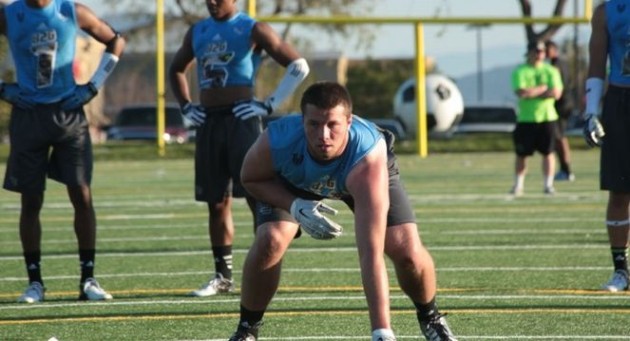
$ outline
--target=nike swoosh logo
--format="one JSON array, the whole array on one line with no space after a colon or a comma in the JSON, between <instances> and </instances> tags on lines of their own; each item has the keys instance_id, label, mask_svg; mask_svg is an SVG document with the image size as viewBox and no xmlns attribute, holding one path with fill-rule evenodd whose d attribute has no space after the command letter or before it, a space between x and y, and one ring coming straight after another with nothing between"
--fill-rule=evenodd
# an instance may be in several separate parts
<instances>
[{"instance_id":1,"label":"nike swoosh logo","mask_svg":"<svg viewBox=\"0 0 630 341\"><path fill-rule=\"evenodd\" d=\"M308 215L303 213L303 209L299 209L298 212L299 214L305 217L308 217Z\"/></svg>"}]
</instances>

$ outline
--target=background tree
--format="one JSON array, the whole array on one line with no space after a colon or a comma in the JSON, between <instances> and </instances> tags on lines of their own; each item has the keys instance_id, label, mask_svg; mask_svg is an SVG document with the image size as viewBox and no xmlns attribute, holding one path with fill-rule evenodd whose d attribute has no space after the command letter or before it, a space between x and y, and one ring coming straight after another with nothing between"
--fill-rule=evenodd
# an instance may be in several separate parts
<instances>
[{"instance_id":1,"label":"background tree","mask_svg":"<svg viewBox=\"0 0 630 341\"><path fill-rule=\"evenodd\" d=\"M541 30L537 32L534 29L534 24L524 24L526 36L528 42L537 41L544 41L551 40L552 38L558 31L563 24L549 24ZM517 0L520 5L523 17L528 18L532 18L532 5L530 0ZM568 0L556 0L556 4L552 12L552 16L557 17L561 17L563 14L567 1Z\"/></svg>"}]
</instances>

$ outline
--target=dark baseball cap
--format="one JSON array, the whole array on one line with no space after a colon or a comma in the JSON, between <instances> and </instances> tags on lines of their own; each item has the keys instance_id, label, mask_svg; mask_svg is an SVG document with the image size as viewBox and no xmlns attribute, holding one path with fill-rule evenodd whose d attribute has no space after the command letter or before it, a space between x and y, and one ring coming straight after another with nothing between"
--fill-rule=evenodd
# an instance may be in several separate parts
<instances>
[{"instance_id":1,"label":"dark baseball cap","mask_svg":"<svg viewBox=\"0 0 630 341\"><path fill-rule=\"evenodd\" d=\"M529 42L527 46L527 52L534 51L545 51L546 49L545 43L541 41L531 41L533 42Z\"/></svg>"}]
</instances>

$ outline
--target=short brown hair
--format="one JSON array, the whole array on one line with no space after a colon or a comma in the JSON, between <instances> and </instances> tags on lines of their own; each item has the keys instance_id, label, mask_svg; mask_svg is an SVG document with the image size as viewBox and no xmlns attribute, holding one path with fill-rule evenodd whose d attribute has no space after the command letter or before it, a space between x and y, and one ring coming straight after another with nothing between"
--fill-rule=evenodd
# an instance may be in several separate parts
<instances>
[{"instance_id":1,"label":"short brown hair","mask_svg":"<svg viewBox=\"0 0 630 341\"><path fill-rule=\"evenodd\" d=\"M353 106L351 97L347 89L342 85L336 82L328 81L321 81L313 84L306 89L302 96L300 106L302 112L305 112L306 106L309 104L313 105L321 109L330 109L335 107L338 105L346 106L348 114L352 113Z\"/></svg>"}]
</instances>

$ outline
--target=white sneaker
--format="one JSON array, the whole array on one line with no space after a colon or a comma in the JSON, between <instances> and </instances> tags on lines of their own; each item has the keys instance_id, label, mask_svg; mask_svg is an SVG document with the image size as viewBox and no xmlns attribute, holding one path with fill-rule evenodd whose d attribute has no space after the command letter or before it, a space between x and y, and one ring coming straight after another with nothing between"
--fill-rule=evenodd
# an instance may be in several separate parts
<instances>
[{"instance_id":1,"label":"white sneaker","mask_svg":"<svg viewBox=\"0 0 630 341\"><path fill-rule=\"evenodd\" d=\"M18 300L19 303L32 303L43 302L45 294L45 289L41 283L35 281L30 283Z\"/></svg>"},{"instance_id":2,"label":"white sneaker","mask_svg":"<svg viewBox=\"0 0 630 341\"><path fill-rule=\"evenodd\" d=\"M215 277L208 282L204 284L198 289L190 292L190 296L200 297L204 297L211 296L222 293L232 293L235 289L235 285L231 279L226 279L220 274L216 274Z\"/></svg>"},{"instance_id":3,"label":"white sneaker","mask_svg":"<svg viewBox=\"0 0 630 341\"><path fill-rule=\"evenodd\" d=\"M113 299L112 295L106 292L94 278L89 278L82 284L81 288L81 292L78 300L85 300L94 301L105 300L109 300Z\"/></svg>"},{"instance_id":4,"label":"white sneaker","mask_svg":"<svg viewBox=\"0 0 630 341\"><path fill-rule=\"evenodd\" d=\"M621 270L616 270L608 282L602 286L602 289L611 292L617 292L627 290L629 289L629 275L627 271Z\"/></svg>"},{"instance_id":5,"label":"white sneaker","mask_svg":"<svg viewBox=\"0 0 630 341\"><path fill-rule=\"evenodd\" d=\"M548 187L546 187L543 189L543 193L547 195L554 195L556 192L554 187L552 186Z\"/></svg>"},{"instance_id":6,"label":"white sneaker","mask_svg":"<svg viewBox=\"0 0 630 341\"><path fill-rule=\"evenodd\" d=\"M520 187L514 186L514 188L513 186L509 192L509 194L514 195L512 196L518 197L522 196L524 193L524 191L522 187Z\"/></svg>"}]
</instances>

